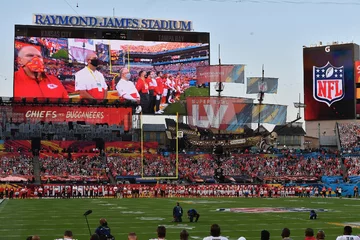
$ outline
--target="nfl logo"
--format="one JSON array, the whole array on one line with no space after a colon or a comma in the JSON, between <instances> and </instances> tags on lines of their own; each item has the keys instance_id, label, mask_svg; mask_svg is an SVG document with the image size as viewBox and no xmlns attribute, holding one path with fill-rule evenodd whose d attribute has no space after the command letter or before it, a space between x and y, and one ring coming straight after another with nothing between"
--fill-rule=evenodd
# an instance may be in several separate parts
<instances>
[{"instance_id":1,"label":"nfl logo","mask_svg":"<svg viewBox=\"0 0 360 240\"><path fill-rule=\"evenodd\" d=\"M328 62L325 66L321 67L313 66L313 93L314 99L320 102L326 103L329 107L335 102L339 101L344 98L345 94L344 70L344 66L338 67L334 67Z\"/></svg>"}]
</instances>

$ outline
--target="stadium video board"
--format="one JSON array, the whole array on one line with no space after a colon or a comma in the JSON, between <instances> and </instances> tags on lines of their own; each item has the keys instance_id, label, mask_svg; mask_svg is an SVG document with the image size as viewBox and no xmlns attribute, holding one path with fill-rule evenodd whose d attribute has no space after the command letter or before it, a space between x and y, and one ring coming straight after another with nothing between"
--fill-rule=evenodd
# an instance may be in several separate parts
<instances>
[{"instance_id":1,"label":"stadium video board","mask_svg":"<svg viewBox=\"0 0 360 240\"><path fill-rule=\"evenodd\" d=\"M57 99L61 98L86 99L103 99L128 100L136 102L141 105L143 114L169 114L186 114L186 101L185 96L209 96L208 84L197 84L196 75L196 67L209 65L210 56L209 33L183 32L174 32L129 30L89 29L66 28L62 27L23 26L15 25L14 97L18 98Z\"/></svg>"},{"instance_id":2,"label":"stadium video board","mask_svg":"<svg viewBox=\"0 0 360 240\"><path fill-rule=\"evenodd\" d=\"M305 120L326 120L351 119L355 119L355 99L354 62L359 56L359 46L355 44L343 44L337 45L305 48L303 50L304 78L304 102L306 106L305 111Z\"/></svg>"}]
</instances>

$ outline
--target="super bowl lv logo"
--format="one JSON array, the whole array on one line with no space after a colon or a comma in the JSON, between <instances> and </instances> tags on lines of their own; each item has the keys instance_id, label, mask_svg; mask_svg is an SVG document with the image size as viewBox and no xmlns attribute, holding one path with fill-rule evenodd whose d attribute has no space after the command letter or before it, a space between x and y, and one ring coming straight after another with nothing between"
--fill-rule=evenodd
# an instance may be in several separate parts
<instances>
[{"instance_id":1,"label":"super bowl lv logo","mask_svg":"<svg viewBox=\"0 0 360 240\"><path fill-rule=\"evenodd\" d=\"M334 67L328 62L325 66L321 67L313 66L313 93L314 99L320 102L326 103L329 107L335 102L339 101L344 98L345 94L344 70L344 66L338 67Z\"/></svg>"}]
</instances>

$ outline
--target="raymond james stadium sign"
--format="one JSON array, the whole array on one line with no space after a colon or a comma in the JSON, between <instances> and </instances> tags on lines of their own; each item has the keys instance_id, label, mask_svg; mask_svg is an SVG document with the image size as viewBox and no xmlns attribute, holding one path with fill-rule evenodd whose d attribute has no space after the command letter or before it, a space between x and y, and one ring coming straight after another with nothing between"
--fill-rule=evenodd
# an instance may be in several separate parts
<instances>
[{"instance_id":1,"label":"raymond james stadium sign","mask_svg":"<svg viewBox=\"0 0 360 240\"><path fill-rule=\"evenodd\" d=\"M192 21L161 20L155 19L124 18L112 17L105 17L83 16L61 15L35 14L33 16L33 23L37 25L59 26L80 27L107 28L132 29L155 30L182 31L193 31Z\"/></svg>"}]
</instances>

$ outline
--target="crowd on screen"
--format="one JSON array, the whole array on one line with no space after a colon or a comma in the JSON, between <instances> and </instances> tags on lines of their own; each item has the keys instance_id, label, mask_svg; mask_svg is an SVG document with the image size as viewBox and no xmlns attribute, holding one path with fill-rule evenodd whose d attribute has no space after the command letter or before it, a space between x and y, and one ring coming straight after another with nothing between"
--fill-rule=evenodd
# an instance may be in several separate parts
<instances>
[{"instance_id":1,"label":"crowd on screen","mask_svg":"<svg viewBox=\"0 0 360 240\"><path fill-rule=\"evenodd\" d=\"M172 42L168 42L170 43L165 43L157 44L152 46L136 45L121 45L121 49L125 52L136 53L154 53L163 52L171 50L180 49L191 47L200 46L203 44L199 43L190 43Z\"/></svg>"}]
</instances>

